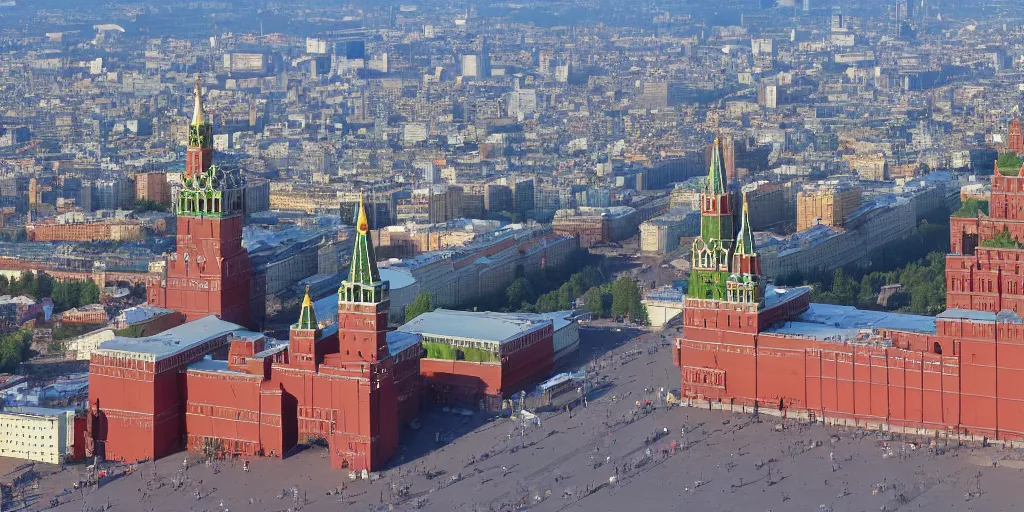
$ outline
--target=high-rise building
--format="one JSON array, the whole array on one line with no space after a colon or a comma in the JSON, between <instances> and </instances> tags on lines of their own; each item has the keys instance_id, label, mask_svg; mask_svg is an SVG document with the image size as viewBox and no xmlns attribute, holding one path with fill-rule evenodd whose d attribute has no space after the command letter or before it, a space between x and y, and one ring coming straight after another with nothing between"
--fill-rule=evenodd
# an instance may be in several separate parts
<instances>
[{"instance_id":1,"label":"high-rise building","mask_svg":"<svg viewBox=\"0 0 1024 512\"><path fill-rule=\"evenodd\" d=\"M552 51L547 49L539 51L538 58L538 72L543 75L551 74L552 70L552 63L554 60L554 55Z\"/></svg>"},{"instance_id":2,"label":"high-rise building","mask_svg":"<svg viewBox=\"0 0 1024 512\"><path fill-rule=\"evenodd\" d=\"M797 230L802 231L819 224L823 225L841 227L848 216L861 207L862 189L855 184L841 181L820 183L799 192L797 196Z\"/></svg>"},{"instance_id":3,"label":"high-rise building","mask_svg":"<svg viewBox=\"0 0 1024 512\"><path fill-rule=\"evenodd\" d=\"M1007 150L1019 154L1024 154L1024 133L1022 129L1020 121L1018 117L1014 117L1009 124L1008 129L1008 139Z\"/></svg>"},{"instance_id":4,"label":"high-rise building","mask_svg":"<svg viewBox=\"0 0 1024 512\"><path fill-rule=\"evenodd\" d=\"M167 174L163 172L152 172L148 173L140 173L135 176L136 191L135 196L137 200L148 200L166 206L170 206L171 198L170 184L167 180Z\"/></svg>"},{"instance_id":5,"label":"high-rise building","mask_svg":"<svg viewBox=\"0 0 1024 512\"><path fill-rule=\"evenodd\" d=\"M508 97L507 108L509 117L519 120L525 119L524 117L537 111L537 100L536 89L519 89L517 86L514 90L508 93Z\"/></svg>"},{"instance_id":6,"label":"high-rise building","mask_svg":"<svg viewBox=\"0 0 1024 512\"><path fill-rule=\"evenodd\" d=\"M762 84L758 86L758 103L766 108L772 109L777 108L778 102L778 86L774 84Z\"/></svg>"},{"instance_id":7,"label":"high-rise building","mask_svg":"<svg viewBox=\"0 0 1024 512\"><path fill-rule=\"evenodd\" d=\"M148 302L152 305L180 311L190 321L212 314L228 322L256 328L263 317L264 296L253 276L253 271L247 252L242 246L244 185L238 170L228 171L212 165L212 127L203 110L201 88L197 78L195 86L195 103L189 134L182 188L174 206L177 213L177 250L168 256L163 276L151 280L147 286Z\"/></svg>"},{"instance_id":8,"label":"high-rise building","mask_svg":"<svg viewBox=\"0 0 1024 512\"><path fill-rule=\"evenodd\" d=\"M104 179L94 181L91 183L93 208L97 210L112 209L128 209L132 208L134 204L136 188L133 180L129 179Z\"/></svg>"},{"instance_id":9,"label":"high-rise building","mask_svg":"<svg viewBox=\"0 0 1024 512\"><path fill-rule=\"evenodd\" d=\"M668 82L664 81L643 81L641 91L638 97L638 102L641 106L652 109L657 109L666 108L669 102L668 93Z\"/></svg>"},{"instance_id":10,"label":"high-rise building","mask_svg":"<svg viewBox=\"0 0 1024 512\"><path fill-rule=\"evenodd\" d=\"M535 185L533 179L520 181L515 183L514 190L515 212L518 220L522 221L525 220L527 215L535 209Z\"/></svg>"},{"instance_id":11,"label":"high-rise building","mask_svg":"<svg viewBox=\"0 0 1024 512\"><path fill-rule=\"evenodd\" d=\"M314 38L306 38L306 53L311 54L319 55L323 55L327 53L327 41L322 39Z\"/></svg>"},{"instance_id":12,"label":"high-rise building","mask_svg":"<svg viewBox=\"0 0 1024 512\"><path fill-rule=\"evenodd\" d=\"M440 182L440 172L436 165L432 162L425 162L420 166L423 182L427 184L436 184Z\"/></svg>"},{"instance_id":13,"label":"high-rise building","mask_svg":"<svg viewBox=\"0 0 1024 512\"><path fill-rule=\"evenodd\" d=\"M475 78L480 76L479 55L462 55L461 60L461 75L464 77L471 77Z\"/></svg>"},{"instance_id":14,"label":"high-rise building","mask_svg":"<svg viewBox=\"0 0 1024 512\"><path fill-rule=\"evenodd\" d=\"M479 63L480 67L480 72L479 76L483 78L489 78L491 75L490 44L487 36L482 36L481 51Z\"/></svg>"},{"instance_id":15,"label":"high-rise building","mask_svg":"<svg viewBox=\"0 0 1024 512\"><path fill-rule=\"evenodd\" d=\"M361 40L347 40L335 44L335 54L340 57L350 60L361 59L365 59L365 42Z\"/></svg>"},{"instance_id":16,"label":"high-rise building","mask_svg":"<svg viewBox=\"0 0 1024 512\"><path fill-rule=\"evenodd\" d=\"M488 184L486 187L486 192L484 196L485 202L484 208L489 212L503 212L514 213L514 207L513 194L511 188L505 185L497 184Z\"/></svg>"}]
</instances>

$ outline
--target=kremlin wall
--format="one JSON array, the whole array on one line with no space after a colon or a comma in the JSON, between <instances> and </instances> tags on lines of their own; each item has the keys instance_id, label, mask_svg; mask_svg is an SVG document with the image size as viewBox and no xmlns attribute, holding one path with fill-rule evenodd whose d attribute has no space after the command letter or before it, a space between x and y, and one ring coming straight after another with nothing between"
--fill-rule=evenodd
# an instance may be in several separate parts
<instances>
[{"instance_id":1,"label":"kremlin wall","mask_svg":"<svg viewBox=\"0 0 1024 512\"><path fill-rule=\"evenodd\" d=\"M722 170L720 149L713 159L701 200L701 235L695 239L693 271L683 313L683 334L676 342L673 359L681 372L681 395L687 405L804 418L825 422L910 433L980 440L1024 441L1024 323L1019 315L1024 302L1023 246L1017 240L1024 238L1024 180L1018 172L995 169L989 215L951 219L951 252L947 257L947 310L935 317L857 310L852 307L812 304L808 288L781 289L767 284L760 270L760 258L753 242L745 199L738 230L734 229L733 201Z\"/></svg>"}]
</instances>

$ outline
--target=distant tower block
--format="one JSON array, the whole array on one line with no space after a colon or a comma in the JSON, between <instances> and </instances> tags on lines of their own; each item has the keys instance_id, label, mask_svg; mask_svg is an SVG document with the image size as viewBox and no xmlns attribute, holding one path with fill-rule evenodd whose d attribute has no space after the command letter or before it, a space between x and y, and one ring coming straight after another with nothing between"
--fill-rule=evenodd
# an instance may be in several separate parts
<instances>
[{"instance_id":1,"label":"distant tower block","mask_svg":"<svg viewBox=\"0 0 1024 512\"><path fill-rule=\"evenodd\" d=\"M92 270L92 274L91 279L101 288L105 286L106 280L106 267L105 263L98 261L94 261Z\"/></svg>"},{"instance_id":2,"label":"distant tower block","mask_svg":"<svg viewBox=\"0 0 1024 512\"><path fill-rule=\"evenodd\" d=\"M1019 118L1015 116L1008 125L1008 151L1014 152L1018 154L1024 153L1024 135Z\"/></svg>"}]
</instances>

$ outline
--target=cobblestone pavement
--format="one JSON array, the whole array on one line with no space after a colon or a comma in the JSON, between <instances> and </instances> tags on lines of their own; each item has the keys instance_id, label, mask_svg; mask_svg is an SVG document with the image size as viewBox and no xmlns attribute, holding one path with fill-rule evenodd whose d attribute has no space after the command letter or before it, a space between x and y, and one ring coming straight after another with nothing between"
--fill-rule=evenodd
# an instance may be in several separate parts
<instances>
[{"instance_id":1,"label":"cobblestone pavement","mask_svg":"<svg viewBox=\"0 0 1024 512\"><path fill-rule=\"evenodd\" d=\"M471 511L816 511L914 510L995 511L1020 509L1020 455L1013 451L961 446L931 446L925 438L900 438L882 433L839 429L700 409L662 406L661 391L676 390L680 379L665 345L679 331L641 334L617 327L585 328L578 363L598 370L586 407L539 414L540 424L526 427L507 418L489 419L478 413L471 417L430 407L422 416L423 428L403 433L404 450L388 469L367 480L350 480L348 473L330 470L325 448L314 446L285 460L256 459L247 474L239 462L202 463L192 455L188 471L182 469L186 453L139 465L132 473L92 489L67 492L83 471L80 466L43 477L38 488L24 491L35 499L29 510L44 510L58 493L58 510L173 511L367 511L384 510ZM434 442L439 432L443 445Z\"/></svg>"}]
</instances>

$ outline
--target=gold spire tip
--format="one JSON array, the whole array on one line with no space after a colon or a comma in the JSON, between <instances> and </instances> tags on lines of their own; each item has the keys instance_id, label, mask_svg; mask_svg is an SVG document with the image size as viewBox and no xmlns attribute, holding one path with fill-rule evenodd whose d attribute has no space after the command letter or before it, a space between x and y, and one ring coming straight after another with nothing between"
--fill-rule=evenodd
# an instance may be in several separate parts
<instances>
[{"instance_id":1,"label":"gold spire tip","mask_svg":"<svg viewBox=\"0 0 1024 512\"><path fill-rule=\"evenodd\" d=\"M359 233L364 234L368 232L368 223L362 194L360 194L359 205L359 210L357 224L357 229Z\"/></svg>"},{"instance_id":2,"label":"gold spire tip","mask_svg":"<svg viewBox=\"0 0 1024 512\"><path fill-rule=\"evenodd\" d=\"M194 96L194 109L192 121L192 124L196 126L205 124L205 116L202 101L202 91L199 77L197 75L195 79Z\"/></svg>"}]
</instances>

